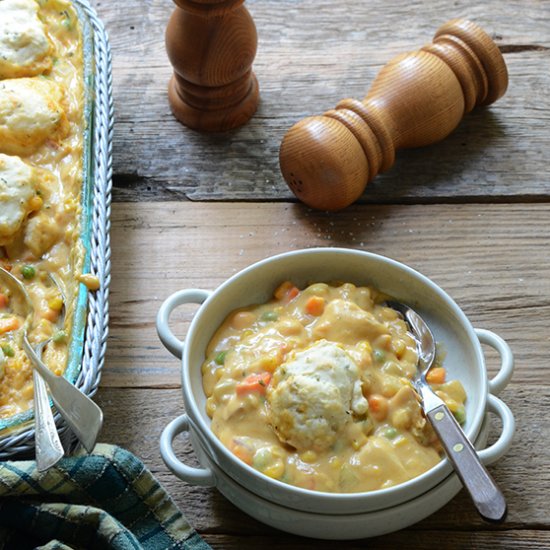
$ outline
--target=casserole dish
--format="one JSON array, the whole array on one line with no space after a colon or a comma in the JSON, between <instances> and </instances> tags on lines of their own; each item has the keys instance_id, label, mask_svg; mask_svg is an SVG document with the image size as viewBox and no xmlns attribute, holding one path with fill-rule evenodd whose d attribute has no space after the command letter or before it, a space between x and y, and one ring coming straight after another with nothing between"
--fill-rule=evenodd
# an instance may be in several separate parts
<instances>
[{"instance_id":1,"label":"casserole dish","mask_svg":"<svg viewBox=\"0 0 550 550\"><path fill-rule=\"evenodd\" d=\"M109 222L111 183L111 149L113 117L110 50L103 26L86 0L75 0L73 4L78 20L81 35L83 55L82 79L84 84L83 114L84 120L82 140L82 183L79 200L78 234L75 246L82 250L82 273L89 273L96 277L100 289L90 293L84 284L80 283L74 300L69 299L68 315L71 328L68 343L68 356L64 376L86 394L93 395L97 389L104 359L108 317L108 293L110 266ZM32 409L3 418L0 422L0 458L6 458L15 454L29 452L34 448L34 428L31 424L34 415ZM56 424L61 435L68 433L60 417L56 413ZM71 16L67 14L67 24L72 25Z\"/></svg>"},{"instance_id":2,"label":"casserole dish","mask_svg":"<svg viewBox=\"0 0 550 550\"><path fill-rule=\"evenodd\" d=\"M460 380L467 393L465 432L469 439L483 445L479 438L489 400L506 422L499 440L483 455L487 463L500 457L510 446L514 429L513 417L506 406L496 396L510 380L513 368L512 352L504 341L489 331L475 330L455 302L440 288L427 278L405 265L381 256L357 250L333 248L313 248L284 254L265 259L234 275L213 292L195 289L178 291L165 301L158 313L157 328L161 340L171 353L182 359L182 390L186 414L167 427L161 439L161 453L168 467L179 477L193 484L222 487L220 474L248 492L279 506L308 513L337 515L362 514L389 508L412 500L436 487L452 474L451 464L445 458L429 471L404 483L386 489L362 493L326 493L294 487L265 476L236 458L210 431L210 420L205 411L206 398L202 387L201 368L208 343L229 312L239 307L267 301L276 286L283 280L291 280L300 288L311 283L337 280L362 285L370 285L398 300L410 304L427 321L436 338L446 349L445 365L450 378ZM194 447L204 468L193 469L179 462L172 452L171 441L176 433L189 429ZM168 325L171 312L185 302L202 304L194 317L184 343L173 334ZM488 378L481 346L482 342L495 348L502 358L499 371L493 379Z\"/></svg>"}]
</instances>

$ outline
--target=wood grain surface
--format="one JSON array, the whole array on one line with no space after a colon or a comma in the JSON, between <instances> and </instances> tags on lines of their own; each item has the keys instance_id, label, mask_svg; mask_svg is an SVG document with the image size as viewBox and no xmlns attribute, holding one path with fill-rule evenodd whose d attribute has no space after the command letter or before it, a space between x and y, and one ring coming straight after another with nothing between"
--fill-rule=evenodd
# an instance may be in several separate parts
<instances>
[{"instance_id":1,"label":"wood grain surface","mask_svg":"<svg viewBox=\"0 0 550 550\"><path fill-rule=\"evenodd\" d=\"M188 486L169 473L159 457L158 442L163 426L183 412L179 376L179 363L159 343L153 322L160 303L172 292L181 288L215 288L226 278L255 261L280 252L313 246L345 246L383 254L409 264L434 280L454 298L476 327L491 329L509 342L517 360L513 380L502 396L517 418L517 435L510 453L490 469L506 496L510 509L508 521L500 527L484 525L462 493L442 510L409 530L374 541L373 548L390 548L409 542L412 548L508 548L546 548L550 542L550 501L542 487L550 488L550 452L547 444L550 434L544 411L550 395L547 354L550 322L550 264L548 254L550 204L356 206L338 214L318 213L294 204L213 203L168 202L164 203L118 203L113 209L113 268L111 333L99 401L105 411L106 425L102 439L127 447L145 460L199 531L216 548L256 548L262 544L295 548L329 548L331 544L285 535L248 518L214 490ZM174 329L183 337L194 310L188 308L175 317ZM193 463L193 452L187 444L179 448L181 459ZM496 354L486 350L490 372L496 364ZM360 547L359 543L338 543L339 549Z\"/></svg>"},{"instance_id":2,"label":"wood grain surface","mask_svg":"<svg viewBox=\"0 0 550 550\"><path fill-rule=\"evenodd\" d=\"M260 108L247 125L227 134L205 136L181 126L170 112L166 90L172 70L164 49L164 31L174 4L168 0L92 1L109 32L113 51L116 115L114 153L114 185L111 318L106 365L97 399L106 413L102 440L124 446L141 457L167 489L198 532L216 549L284 548L289 549L361 548L550 549L550 427L547 410L550 399L550 251L550 2L546 0L505 1L398 0L359 2L319 0L247 0L258 31L259 43L254 69L260 84ZM513 379L501 396L516 415L517 433L511 451L490 469L509 503L509 518L499 526L482 523L463 492L437 513L404 531L370 540L339 543L300 538L272 529L248 517L215 490L189 486L171 475L159 456L159 436L166 423L183 412L178 363L159 343L154 322L159 305L174 290L193 287L213 289L241 268L272 254L315 246L340 246L372 251L409 264L442 286L457 302L475 326L495 331L510 343L517 363ZM343 97L362 98L380 68L396 54L414 50L430 41L440 24L454 17L472 18L494 38L504 55L511 78L507 94L490 108L471 112L449 138L435 146L399 152L395 166L370 184L358 204L338 213L315 212L297 203L280 175L277 152L284 133L298 119L330 109ZM186 306L174 316L174 329L183 337L195 310ZM176 444L177 455L192 465L196 459L189 443L183 439ZM489 370L496 368L496 353L486 348ZM495 420L490 437L498 435L499 423Z\"/></svg>"},{"instance_id":3,"label":"wood grain surface","mask_svg":"<svg viewBox=\"0 0 550 550\"><path fill-rule=\"evenodd\" d=\"M550 4L546 1L528 0L522 1L456 2L449 0L424 1L380 0L353 3L309 0L247 1L260 37L254 68L260 84L260 103L257 113L245 127L231 133L213 136L199 134L180 125L171 114L167 98L167 86L172 71L164 49L164 31L173 6L168 0L128 0L124 2L95 2L110 34L114 55L114 77L116 108L115 151L115 200L288 200L294 197L279 174L278 149L286 129L305 116L324 112L345 97L362 98L381 67L395 55L414 50L430 41L435 31L443 22L456 17L471 18L485 29L502 48L511 78L507 94L493 106L470 113L451 136L435 146L399 152L395 167L370 184L361 200L369 202L385 202L495 200L533 201L547 196L550 178L548 126L550 122Z\"/></svg>"}]
</instances>

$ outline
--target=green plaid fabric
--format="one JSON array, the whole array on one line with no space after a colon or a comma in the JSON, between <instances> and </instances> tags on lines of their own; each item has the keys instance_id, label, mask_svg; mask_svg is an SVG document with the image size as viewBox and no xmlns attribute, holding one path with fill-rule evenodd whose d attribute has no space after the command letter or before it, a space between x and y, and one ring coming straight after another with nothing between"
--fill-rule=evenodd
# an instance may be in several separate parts
<instances>
[{"instance_id":1,"label":"green plaid fabric","mask_svg":"<svg viewBox=\"0 0 550 550\"><path fill-rule=\"evenodd\" d=\"M141 461L129 452L116 446L99 444L92 455L79 454L62 459L55 467L42 474L38 473L34 461L0 462L0 550L38 548L50 550L64 549L110 549L121 550L140 549L153 550L162 549L209 550L210 548L190 526L168 495Z\"/></svg>"}]
</instances>

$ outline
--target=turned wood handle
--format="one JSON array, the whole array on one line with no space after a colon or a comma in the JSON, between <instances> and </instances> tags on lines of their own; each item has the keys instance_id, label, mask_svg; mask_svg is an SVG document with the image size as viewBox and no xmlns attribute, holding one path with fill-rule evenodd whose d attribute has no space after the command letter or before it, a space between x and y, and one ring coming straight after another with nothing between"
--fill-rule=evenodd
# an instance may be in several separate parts
<instances>
[{"instance_id":1,"label":"turned wood handle","mask_svg":"<svg viewBox=\"0 0 550 550\"><path fill-rule=\"evenodd\" d=\"M500 522L505 519L507 511L506 502L500 490L480 460L474 448L449 410L444 404L426 413L445 450L447 456L453 465L455 470L469 494L480 515L487 521Z\"/></svg>"},{"instance_id":2,"label":"turned wood handle","mask_svg":"<svg viewBox=\"0 0 550 550\"><path fill-rule=\"evenodd\" d=\"M359 198L366 186L377 174L390 168L394 162L396 149L428 145L443 139L456 128L463 116L478 105L487 105L495 101L505 93L508 82L507 69L499 49L490 37L477 25L467 20L457 19L446 23L437 31L432 43L414 52L397 56L382 68L363 101L348 99L341 101L336 108L321 115L306 118L294 125L286 134L280 147L280 165L283 176L290 188L300 200L312 207L325 210L337 210L347 206Z\"/></svg>"}]
</instances>

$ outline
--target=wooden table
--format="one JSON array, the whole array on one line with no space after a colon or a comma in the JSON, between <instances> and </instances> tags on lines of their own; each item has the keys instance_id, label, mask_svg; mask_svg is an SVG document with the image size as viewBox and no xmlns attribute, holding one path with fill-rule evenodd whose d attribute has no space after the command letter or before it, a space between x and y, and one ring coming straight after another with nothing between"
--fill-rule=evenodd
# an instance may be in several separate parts
<instances>
[{"instance_id":1,"label":"wooden table","mask_svg":"<svg viewBox=\"0 0 550 550\"><path fill-rule=\"evenodd\" d=\"M338 1L249 0L247 4L258 28L259 48L254 67L260 83L262 101L255 117L242 129L223 136L202 136L179 125L170 114L165 90L172 70L164 52L164 29L173 6L169 0L131 0L116 2L94 1L109 31L113 50L116 117L114 150L113 261L110 335L107 359L98 398L107 418L102 440L119 444L139 455L157 476L198 531L214 548L335 548L335 544L288 535L249 519L215 490L187 486L169 473L159 456L160 430L182 411L178 362L160 345L153 322L160 303L173 291L187 287L214 288L229 276L253 262L276 253L311 246L345 246L384 254L419 269L451 294L476 326L494 330L510 343L517 361L512 382L502 395L517 419L517 435L509 455L490 468L509 502L509 519L501 526L482 523L463 492L435 515L404 531L372 540L337 544L337 548L550 548L550 425L547 412L550 401L550 222L550 1L502 1L400 0ZM362 97L380 67L396 54L427 44L440 23L457 16L472 18L492 34L504 53L511 79L507 95L489 109L473 112L447 140L429 148L400 152L395 168L371 184L358 204L338 213L314 212L295 202L278 171L278 148L285 130L305 115L323 112L344 97ZM193 313L191 309L181 313L178 324L183 334ZM194 461L191 447L183 441L178 449L187 461Z\"/></svg>"}]
</instances>

